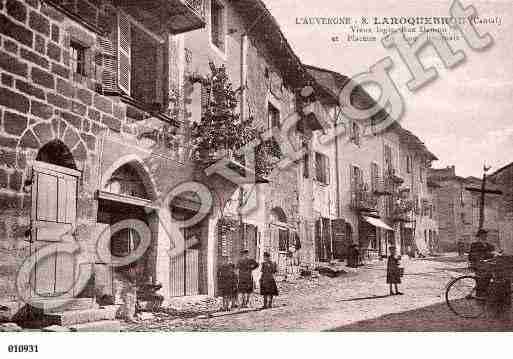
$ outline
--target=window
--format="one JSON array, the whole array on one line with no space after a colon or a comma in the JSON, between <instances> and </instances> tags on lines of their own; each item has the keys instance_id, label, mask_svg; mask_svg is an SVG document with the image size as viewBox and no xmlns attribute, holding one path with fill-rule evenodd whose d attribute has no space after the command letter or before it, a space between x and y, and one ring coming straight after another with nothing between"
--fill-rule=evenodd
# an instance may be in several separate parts
<instances>
[{"instance_id":1,"label":"window","mask_svg":"<svg viewBox=\"0 0 513 359\"><path fill-rule=\"evenodd\" d=\"M309 178L310 174L309 175L310 157L308 145L308 141L305 139L303 139L302 143L302 147L305 153L303 160L303 177L305 178Z\"/></svg>"},{"instance_id":2,"label":"window","mask_svg":"<svg viewBox=\"0 0 513 359\"><path fill-rule=\"evenodd\" d=\"M462 212L461 215L461 221L462 223L466 223L466 218L465 213Z\"/></svg>"},{"instance_id":3,"label":"window","mask_svg":"<svg viewBox=\"0 0 513 359\"><path fill-rule=\"evenodd\" d=\"M384 145L384 161L387 172L388 171L393 169L393 165L392 150L390 146L388 145Z\"/></svg>"},{"instance_id":4,"label":"window","mask_svg":"<svg viewBox=\"0 0 513 359\"><path fill-rule=\"evenodd\" d=\"M351 181L353 188L354 188L359 185L363 184L363 176L362 172L360 168L356 166L351 166Z\"/></svg>"},{"instance_id":5,"label":"window","mask_svg":"<svg viewBox=\"0 0 513 359\"><path fill-rule=\"evenodd\" d=\"M371 191L374 192L378 190L379 184L379 168L377 164L376 163L372 163L371 166Z\"/></svg>"},{"instance_id":6,"label":"window","mask_svg":"<svg viewBox=\"0 0 513 359\"><path fill-rule=\"evenodd\" d=\"M315 152L315 162L316 180L321 183L325 184L329 184L329 160L327 156L323 154Z\"/></svg>"},{"instance_id":7,"label":"window","mask_svg":"<svg viewBox=\"0 0 513 359\"><path fill-rule=\"evenodd\" d=\"M269 127L272 128L280 128L280 114L279 110L270 103L268 105L268 117Z\"/></svg>"},{"instance_id":8,"label":"window","mask_svg":"<svg viewBox=\"0 0 513 359\"><path fill-rule=\"evenodd\" d=\"M121 11L118 12L117 26L108 37L100 38L98 42L103 61L102 78L102 88L104 93L118 94L122 92L143 105L145 110L158 111L163 110L164 96L163 76L164 72L164 54L163 39L146 28L141 24L130 18Z\"/></svg>"},{"instance_id":9,"label":"window","mask_svg":"<svg viewBox=\"0 0 513 359\"><path fill-rule=\"evenodd\" d=\"M220 50L224 52L225 48L225 44L224 15L224 7L221 3L216 0L211 0L211 40L212 44L216 46Z\"/></svg>"},{"instance_id":10,"label":"window","mask_svg":"<svg viewBox=\"0 0 513 359\"><path fill-rule=\"evenodd\" d=\"M163 101L162 81L163 75L163 56L161 44L147 31L143 30L140 26L131 23L130 34L130 55L131 59L130 78L130 93L133 98L147 105L159 107Z\"/></svg>"},{"instance_id":11,"label":"window","mask_svg":"<svg viewBox=\"0 0 513 359\"><path fill-rule=\"evenodd\" d=\"M285 229L279 229L279 251L284 252L285 252L289 250L289 231Z\"/></svg>"},{"instance_id":12,"label":"window","mask_svg":"<svg viewBox=\"0 0 513 359\"><path fill-rule=\"evenodd\" d=\"M352 142L357 145L360 145L360 131L359 127L357 123L353 121L351 127L351 142Z\"/></svg>"},{"instance_id":13,"label":"window","mask_svg":"<svg viewBox=\"0 0 513 359\"><path fill-rule=\"evenodd\" d=\"M407 173L411 173L412 171L412 157L409 155L407 155L406 158L406 171Z\"/></svg>"},{"instance_id":14,"label":"window","mask_svg":"<svg viewBox=\"0 0 513 359\"><path fill-rule=\"evenodd\" d=\"M70 47L70 66L74 75L77 74L77 75L86 76L86 48L77 42L71 40Z\"/></svg>"}]
</instances>

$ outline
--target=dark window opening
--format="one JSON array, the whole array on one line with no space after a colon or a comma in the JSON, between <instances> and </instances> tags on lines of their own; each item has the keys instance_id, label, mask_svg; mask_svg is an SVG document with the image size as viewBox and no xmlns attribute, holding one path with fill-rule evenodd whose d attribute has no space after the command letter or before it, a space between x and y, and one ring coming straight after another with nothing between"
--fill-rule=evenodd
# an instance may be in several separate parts
<instances>
[{"instance_id":1,"label":"dark window opening","mask_svg":"<svg viewBox=\"0 0 513 359\"><path fill-rule=\"evenodd\" d=\"M358 124L355 122L353 122L352 125L352 129L351 142L352 142L357 145L361 144L360 143L360 130Z\"/></svg>"},{"instance_id":2,"label":"dark window opening","mask_svg":"<svg viewBox=\"0 0 513 359\"><path fill-rule=\"evenodd\" d=\"M220 50L224 51L224 8L218 1L214 0L211 3L211 40L214 45Z\"/></svg>"},{"instance_id":3,"label":"dark window opening","mask_svg":"<svg viewBox=\"0 0 513 359\"><path fill-rule=\"evenodd\" d=\"M35 160L48 163L55 165L72 169L77 169L73 156L66 145L60 141L54 140L44 145L39 151Z\"/></svg>"},{"instance_id":4,"label":"dark window opening","mask_svg":"<svg viewBox=\"0 0 513 359\"><path fill-rule=\"evenodd\" d=\"M308 142L305 140L303 140L302 146L305 153L303 160L303 177L305 178L309 178L310 174L309 168L310 164L310 158L308 146Z\"/></svg>"},{"instance_id":5,"label":"dark window opening","mask_svg":"<svg viewBox=\"0 0 513 359\"><path fill-rule=\"evenodd\" d=\"M70 47L70 64L73 74L81 75L82 76L86 76L86 50L88 49L77 42L71 40Z\"/></svg>"},{"instance_id":6,"label":"dark window opening","mask_svg":"<svg viewBox=\"0 0 513 359\"><path fill-rule=\"evenodd\" d=\"M284 229L279 229L279 251L285 252L289 250L289 231Z\"/></svg>"},{"instance_id":7,"label":"dark window opening","mask_svg":"<svg viewBox=\"0 0 513 359\"><path fill-rule=\"evenodd\" d=\"M159 43L143 30L138 27L133 25L130 30L131 40L131 57L130 80L131 78L130 88L131 96L142 103L150 106L155 110L160 110L162 103L162 84L160 80L163 74L162 65L161 48Z\"/></svg>"},{"instance_id":8,"label":"dark window opening","mask_svg":"<svg viewBox=\"0 0 513 359\"><path fill-rule=\"evenodd\" d=\"M270 128L280 128L280 114L279 110L270 103L268 105L268 119Z\"/></svg>"},{"instance_id":9,"label":"dark window opening","mask_svg":"<svg viewBox=\"0 0 513 359\"><path fill-rule=\"evenodd\" d=\"M319 153L315 153L316 176L316 180L321 183L326 184L330 183L329 182L329 169L328 158L326 155Z\"/></svg>"}]
</instances>

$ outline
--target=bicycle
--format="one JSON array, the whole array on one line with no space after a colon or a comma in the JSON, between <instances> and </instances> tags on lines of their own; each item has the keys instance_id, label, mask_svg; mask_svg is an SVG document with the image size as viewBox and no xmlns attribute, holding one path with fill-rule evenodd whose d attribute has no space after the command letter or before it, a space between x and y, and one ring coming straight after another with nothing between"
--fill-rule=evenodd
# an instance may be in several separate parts
<instances>
[{"instance_id":1,"label":"bicycle","mask_svg":"<svg viewBox=\"0 0 513 359\"><path fill-rule=\"evenodd\" d=\"M486 311L487 305L492 303L499 307L507 304L501 302L502 298L510 298L511 292L511 282L510 278L513 267L511 262L511 258L504 258L499 257L483 261L478 272L485 274L483 276L490 277L490 282L485 291L479 297L477 294L477 283L480 277L476 275L468 274L457 277L451 280L447 285L445 292L445 301L451 311L460 317L473 319L481 317Z\"/></svg>"}]
</instances>

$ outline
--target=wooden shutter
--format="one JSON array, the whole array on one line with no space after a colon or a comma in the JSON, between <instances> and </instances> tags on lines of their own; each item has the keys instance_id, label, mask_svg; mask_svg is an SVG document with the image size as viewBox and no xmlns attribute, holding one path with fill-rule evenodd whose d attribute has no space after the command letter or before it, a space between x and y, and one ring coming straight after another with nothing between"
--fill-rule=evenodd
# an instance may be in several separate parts
<instances>
[{"instance_id":1,"label":"wooden shutter","mask_svg":"<svg viewBox=\"0 0 513 359\"><path fill-rule=\"evenodd\" d=\"M117 46L118 62L118 85L121 90L127 94L130 94L131 72L131 25L129 20L126 15L119 11L118 16Z\"/></svg>"},{"instance_id":2,"label":"wooden shutter","mask_svg":"<svg viewBox=\"0 0 513 359\"><path fill-rule=\"evenodd\" d=\"M331 181L331 176L330 163L330 159L328 156L324 156L325 158L325 168L326 184L329 185Z\"/></svg>"},{"instance_id":3,"label":"wooden shutter","mask_svg":"<svg viewBox=\"0 0 513 359\"><path fill-rule=\"evenodd\" d=\"M201 84L201 116L203 117L210 105L210 93L211 89L209 85L207 84Z\"/></svg>"},{"instance_id":4,"label":"wooden shutter","mask_svg":"<svg viewBox=\"0 0 513 359\"><path fill-rule=\"evenodd\" d=\"M117 59L116 54L115 47L110 39L105 37L98 37L99 53L95 56L97 56L96 62L102 64L102 71L101 75L102 91L107 94L112 93L118 93L117 80Z\"/></svg>"}]
</instances>

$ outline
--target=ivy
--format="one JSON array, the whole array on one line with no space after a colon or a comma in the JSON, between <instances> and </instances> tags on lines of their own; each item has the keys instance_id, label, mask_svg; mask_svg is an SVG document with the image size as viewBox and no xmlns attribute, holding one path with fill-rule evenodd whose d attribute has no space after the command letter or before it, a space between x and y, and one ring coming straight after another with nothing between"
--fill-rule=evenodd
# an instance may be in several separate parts
<instances>
[{"instance_id":1,"label":"ivy","mask_svg":"<svg viewBox=\"0 0 513 359\"><path fill-rule=\"evenodd\" d=\"M211 75L205 78L195 73L189 77L191 82L200 82L208 92L204 95L201 121L192 123L191 133L193 152L193 157L202 162L208 162L219 159L224 155L232 155L240 158L242 147L259 140L263 130L256 127L254 119L251 115L246 119L242 119L237 111L238 101L238 91L234 90L226 72L225 66L216 67L214 63L210 62ZM279 145L276 149L277 144L271 144L272 141L260 142L255 149L255 171L258 176L268 176L274 167L272 158L279 154Z\"/></svg>"}]
</instances>

